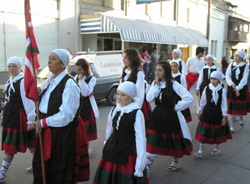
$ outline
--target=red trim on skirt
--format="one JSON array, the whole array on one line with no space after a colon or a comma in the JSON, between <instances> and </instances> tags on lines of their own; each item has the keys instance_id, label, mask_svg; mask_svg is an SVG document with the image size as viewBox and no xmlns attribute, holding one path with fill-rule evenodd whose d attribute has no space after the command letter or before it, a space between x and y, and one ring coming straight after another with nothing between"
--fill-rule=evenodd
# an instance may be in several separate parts
<instances>
[{"instance_id":1,"label":"red trim on skirt","mask_svg":"<svg viewBox=\"0 0 250 184\"><path fill-rule=\"evenodd\" d=\"M186 122L188 123L192 121L192 117L190 116L186 117L185 118Z\"/></svg>"},{"instance_id":2,"label":"red trim on skirt","mask_svg":"<svg viewBox=\"0 0 250 184\"><path fill-rule=\"evenodd\" d=\"M177 150L164 148L158 147L151 145L147 144L147 149L146 147L147 152L154 154L162 155L166 156L170 156L174 157L181 158L185 155L191 155L191 153L193 149L193 145L191 144L188 148L181 150Z\"/></svg>"},{"instance_id":3,"label":"red trim on skirt","mask_svg":"<svg viewBox=\"0 0 250 184\"><path fill-rule=\"evenodd\" d=\"M150 119L150 114L149 114L151 111L151 107L149 102L144 100L144 101L142 105L142 111L146 122L147 121Z\"/></svg>"},{"instance_id":4,"label":"red trim on skirt","mask_svg":"<svg viewBox=\"0 0 250 184\"><path fill-rule=\"evenodd\" d=\"M2 140L2 150L4 150L6 154L14 155L15 154L18 152L25 153L28 147L31 148L35 148L36 144L36 139L28 139L26 143L24 139L24 144L19 144L9 145L4 142L4 140ZM19 125L19 129L13 128L7 128L3 127L3 131L7 132L7 134L19 133L24 134L21 136L25 137L29 137L28 134L29 133L27 130L27 118L26 113L22 110L20 108L19 114L20 120Z\"/></svg>"},{"instance_id":5,"label":"red trim on skirt","mask_svg":"<svg viewBox=\"0 0 250 184\"><path fill-rule=\"evenodd\" d=\"M94 124L96 124L96 120L93 109L91 109L91 112L90 119L86 121L86 120L79 119L81 120L80 123L81 123L85 126L89 126L90 124L90 126ZM97 138L97 128L96 131L93 133L89 133L85 131L86 132L87 140L89 141L96 140Z\"/></svg>"},{"instance_id":6,"label":"red trim on skirt","mask_svg":"<svg viewBox=\"0 0 250 184\"><path fill-rule=\"evenodd\" d=\"M84 124L79 123L78 127L76 129L76 133L75 140L76 138L75 158L74 167L72 175L73 178L71 183L75 183L89 180L90 172L89 164L88 147L88 143L85 128L83 125ZM79 117L79 122L81 121L81 117Z\"/></svg>"},{"instance_id":7,"label":"red trim on skirt","mask_svg":"<svg viewBox=\"0 0 250 184\"><path fill-rule=\"evenodd\" d=\"M232 135L230 134L226 136L218 138L208 138L199 134L196 133L195 135L195 139L202 143L211 144L219 144L224 143L228 140L226 139L232 139Z\"/></svg>"}]
</instances>

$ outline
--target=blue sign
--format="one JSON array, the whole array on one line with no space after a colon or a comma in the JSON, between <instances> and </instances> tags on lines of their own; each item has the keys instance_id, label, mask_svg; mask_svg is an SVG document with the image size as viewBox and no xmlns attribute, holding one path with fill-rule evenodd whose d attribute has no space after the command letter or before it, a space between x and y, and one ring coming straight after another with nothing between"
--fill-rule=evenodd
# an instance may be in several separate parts
<instances>
[{"instance_id":1,"label":"blue sign","mask_svg":"<svg viewBox=\"0 0 250 184\"><path fill-rule=\"evenodd\" d=\"M153 3L154 2L164 1L164 0L136 0L136 2L137 4L140 4L140 3ZM166 0L165 0L166 1Z\"/></svg>"}]
</instances>

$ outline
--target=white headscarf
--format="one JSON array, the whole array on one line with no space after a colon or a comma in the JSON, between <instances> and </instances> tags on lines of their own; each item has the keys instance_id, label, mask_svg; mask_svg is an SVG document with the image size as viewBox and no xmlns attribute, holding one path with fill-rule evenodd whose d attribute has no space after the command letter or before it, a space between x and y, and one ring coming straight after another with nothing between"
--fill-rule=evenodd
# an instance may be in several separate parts
<instances>
[{"instance_id":1,"label":"white headscarf","mask_svg":"<svg viewBox=\"0 0 250 184\"><path fill-rule=\"evenodd\" d=\"M235 55L237 55L241 57L243 61L244 57L245 59L246 53L243 51L239 50L235 52Z\"/></svg>"},{"instance_id":2,"label":"white headscarf","mask_svg":"<svg viewBox=\"0 0 250 184\"><path fill-rule=\"evenodd\" d=\"M132 98L135 98L136 96L136 87L134 83L129 81L126 81L124 82L119 85L117 90L118 90L125 93L126 94Z\"/></svg>"},{"instance_id":3,"label":"white headscarf","mask_svg":"<svg viewBox=\"0 0 250 184\"><path fill-rule=\"evenodd\" d=\"M12 64L16 64L20 69L22 66L21 58L16 56L12 56L14 57L10 57L7 61L7 65Z\"/></svg>"},{"instance_id":4,"label":"white headscarf","mask_svg":"<svg viewBox=\"0 0 250 184\"><path fill-rule=\"evenodd\" d=\"M56 54L58 56L65 66L66 68L71 58L71 54L65 49L54 49L52 52Z\"/></svg>"},{"instance_id":5,"label":"white headscarf","mask_svg":"<svg viewBox=\"0 0 250 184\"><path fill-rule=\"evenodd\" d=\"M211 102L215 101L214 102L216 106L217 105L219 97L218 91L221 89L222 89L222 87L220 83L215 87L210 83L209 86L209 88L212 92L212 97ZM215 71L211 73L211 78L215 78L219 80L221 82L224 77L225 77L223 73L219 71Z\"/></svg>"},{"instance_id":6,"label":"white headscarf","mask_svg":"<svg viewBox=\"0 0 250 184\"><path fill-rule=\"evenodd\" d=\"M174 63L177 64L178 68L179 67L179 63L178 60L173 60L169 62L171 63L170 64Z\"/></svg>"},{"instance_id":7,"label":"white headscarf","mask_svg":"<svg viewBox=\"0 0 250 184\"><path fill-rule=\"evenodd\" d=\"M216 61L216 57L211 54L209 54L204 58L210 58L214 63Z\"/></svg>"},{"instance_id":8,"label":"white headscarf","mask_svg":"<svg viewBox=\"0 0 250 184\"><path fill-rule=\"evenodd\" d=\"M223 73L219 71L214 71L212 72L210 77L215 78L219 80L221 82L225 77Z\"/></svg>"},{"instance_id":9,"label":"white headscarf","mask_svg":"<svg viewBox=\"0 0 250 184\"><path fill-rule=\"evenodd\" d=\"M180 49L174 49L173 52L174 52L180 56L181 54L182 56L182 53Z\"/></svg>"}]
</instances>

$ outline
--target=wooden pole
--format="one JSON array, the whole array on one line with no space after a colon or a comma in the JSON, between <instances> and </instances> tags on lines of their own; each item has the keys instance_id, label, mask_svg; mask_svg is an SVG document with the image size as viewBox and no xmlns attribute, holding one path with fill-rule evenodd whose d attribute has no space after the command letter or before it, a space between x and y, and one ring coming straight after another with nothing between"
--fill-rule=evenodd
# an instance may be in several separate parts
<instances>
[{"instance_id":1,"label":"wooden pole","mask_svg":"<svg viewBox=\"0 0 250 184\"><path fill-rule=\"evenodd\" d=\"M45 165L44 154L43 141L41 132L41 128L39 131L38 129L38 135L40 147L41 161L42 168L43 184L46 184L46 176ZM39 108L39 104L40 103L36 102L36 109L37 115L37 119L40 120Z\"/></svg>"}]
</instances>

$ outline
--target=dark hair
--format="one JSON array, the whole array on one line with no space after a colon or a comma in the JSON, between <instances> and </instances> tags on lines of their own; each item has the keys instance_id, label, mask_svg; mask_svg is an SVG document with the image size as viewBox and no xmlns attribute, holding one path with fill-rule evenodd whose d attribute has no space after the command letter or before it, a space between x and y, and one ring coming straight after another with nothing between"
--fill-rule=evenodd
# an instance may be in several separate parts
<instances>
[{"instance_id":1,"label":"dark hair","mask_svg":"<svg viewBox=\"0 0 250 184\"><path fill-rule=\"evenodd\" d=\"M143 53L148 50L145 48L143 48L142 50L142 54Z\"/></svg>"},{"instance_id":2,"label":"dark hair","mask_svg":"<svg viewBox=\"0 0 250 184\"><path fill-rule=\"evenodd\" d=\"M205 49L201 47L197 47L196 50L196 55L199 55L200 53L204 53Z\"/></svg>"},{"instance_id":3,"label":"dark hair","mask_svg":"<svg viewBox=\"0 0 250 184\"><path fill-rule=\"evenodd\" d=\"M123 53L125 53L128 58L129 58L131 65L132 70L130 75L128 79L128 81L132 81L132 82L136 83L137 77L137 73L141 64L141 58L137 50L133 48L128 48L130 49L126 49ZM124 67L123 72L121 78L123 79L125 76L126 75L125 70L128 67Z\"/></svg>"},{"instance_id":4,"label":"dark hair","mask_svg":"<svg viewBox=\"0 0 250 184\"><path fill-rule=\"evenodd\" d=\"M157 50L156 46L155 48L154 46L153 51Z\"/></svg>"},{"instance_id":5,"label":"dark hair","mask_svg":"<svg viewBox=\"0 0 250 184\"><path fill-rule=\"evenodd\" d=\"M164 71L165 77L166 86L169 91L169 92L172 96L173 92L173 90L172 83L173 79L171 69L170 63L166 61L161 61L157 63L157 65L161 65L161 67L162 67Z\"/></svg>"},{"instance_id":6,"label":"dark hair","mask_svg":"<svg viewBox=\"0 0 250 184\"><path fill-rule=\"evenodd\" d=\"M78 60L77 61L75 65L78 66L80 66L84 71L86 75L87 78L90 74L90 66L88 62L84 59L83 58Z\"/></svg>"}]
</instances>

